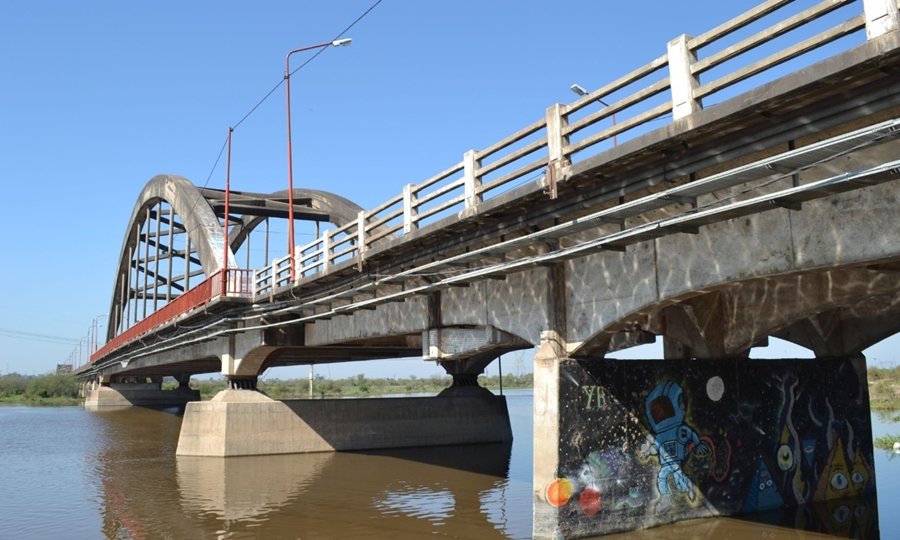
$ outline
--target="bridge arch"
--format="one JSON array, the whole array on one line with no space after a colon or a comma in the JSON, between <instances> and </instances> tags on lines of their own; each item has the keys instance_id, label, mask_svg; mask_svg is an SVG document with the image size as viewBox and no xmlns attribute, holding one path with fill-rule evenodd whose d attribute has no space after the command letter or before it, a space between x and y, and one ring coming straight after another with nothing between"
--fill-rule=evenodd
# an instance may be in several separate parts
<instances>
[{"instance_id":1,"label":"bridge arch","mask_svg":"<svg viewBox=\"0 0 900 540\"><path fill-rule=\"evenodd\" d=\"M107 329L108 341L224 268L226 250L223 226L225 218L223 192L196 186L185 177L163 174L151 178L138 196L131 214L122 244L111 301ZM235 192L241 202L231 207L228 218L231 225L227 257L229 269L237 267L235 254L248 240L254 229L270 217L285 218L288 212L287 190L267 194ZM295 219L327 222L340 226L357 218L361 208L345 198L320 190L294 189Z\"/></svg>"},{"instance_id":2,"label":"bridge arch","mask_svg":"<svg viewBox=\"0 0 900 540\"><path fill-rule=\"evenodd\" d=\"M854 355L900 331L900 272L878 265L845 267L762 277L720 284L665 299L629 313L596 333L579 347L575 356L593 356L649 342L656 336L663 336L667 356L711 358L748 355L750 347L765 345L769 337L776 337L810 350L818 357Z\"/></svg>"},{"instance_id":3,"label":"bridge arch","mask_svg":"<svg viewBox=\"0 0 900 540\"><path fill-rule=\"evenodd\" d=\"M322 213L326 217L325 221L339 227L357 219L359 212L363 210L360 206L345 198L335 194L319 190L305 189L294 189L293 198L299 201L308 201L309 208ZM233 252L237 252L246 241L249 236L257 227L266 222L268 215L248 215L243 216L233 227L229 236L230 246ZM268 196L274 199L287 199L288 190L281 190L272 193Z\"/></svg>"},{"instance_id":4,"label":"bridge arch","mask_svg":"<svg viewBox=\"0 0 900 540\"><path fill-rule=\"evenodd\" d=\"M165 174L151 178L138 196L128 222L120 253L110 308L107 335L108 340L148 315L148 308L152 307L152 311L190 289L193 278L211 275L223 268L224 235L219 221L212 209L197 188L184 177Z\"/></svg>"}]
</instances>

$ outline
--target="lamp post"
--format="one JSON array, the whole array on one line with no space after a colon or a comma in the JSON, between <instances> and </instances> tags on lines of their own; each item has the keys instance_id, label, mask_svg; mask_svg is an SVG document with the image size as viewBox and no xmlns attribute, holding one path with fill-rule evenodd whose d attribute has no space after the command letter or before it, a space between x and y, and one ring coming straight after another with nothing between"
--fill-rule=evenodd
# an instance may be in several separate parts
<instances>
[{"instance_id":1,"label":"lamp post","mask_svg":"<svg viewBox=\"0 0 900 540\"><path fill-rule=\"evenodd\" d=\"M229 127L227 137L227 149L226 172L225 188L224 217L223 263L221 281L222 288L221 292L222 296L228 296L229 261L228 256L230 249L229 238L230 216L230 180L231 158L233 127Z\"/></svg>"},{"instance_id":2,"label":"lamp post","mask_svg":"<svg viewBox=\"0 0 900 540\"><path fill-rule=\"evenodd\" d=\"M92 321L91 330L92 334L92 338L89 352L89 356L96 352L98 348L99 342L99 329L101 326L99 322L101 318L108 316L107 312L102 314L98 314Z\"/></svg>"},{"instance_id":3,"label":"lamp post","mask_svg":"<svg viewBox=\"0 0 900 540\"><path fill-rule=\"evenodd\" d=\"M589 93L582 87L577 83L570 86L571 90L578 95L583 97ZM611 106L603 100L597 97L596 101L607 107ZM615 111L612 115L612 123L614 127L616 124L616 114ZM614 146L617 146L617 133L614 136Z\"/></svg>"},{"instance_id":4,"label":"lamp post","mask_svg":"<svg viewBox=\"0 0 900 540\"><path fill-rule=\"evenodd\" d=\"M350 37L291 50L285 57L285 74L287 125L287 153L288 175L288 235L290 263L290 277L292 285L295 279L295 257L294 224L293 183L292 158L291 104L290 79L290 57L296 53L332 46L348 46L351 42Z\"/></svg>"}]
</instances>

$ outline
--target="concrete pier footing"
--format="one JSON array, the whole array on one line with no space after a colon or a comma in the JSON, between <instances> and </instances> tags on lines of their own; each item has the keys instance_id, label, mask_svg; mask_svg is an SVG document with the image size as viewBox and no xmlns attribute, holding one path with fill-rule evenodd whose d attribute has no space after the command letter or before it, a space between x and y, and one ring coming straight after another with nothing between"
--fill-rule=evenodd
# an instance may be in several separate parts
<instances>
[{"instance_id":1,"label":"concrete pier footing","mask_svg":"<svg viewBox=\"0 0 900 540\"><path fill-rule=\"evenodd\" d=\"M152 383L128 384L114 384L107 386L98 386L87 391L85 395L84 408L92 410L97 410L111 408L137 406L161 407L176 406L183 406L189 402L201 400L199 391L184 386L171 390L162 390L159 384Z\"/></svg>"},{"instance_id":2,"label":"concrete pier footing","mask_svg":"<svg viewBox=\"0 0 900 540\"><path fill-rule=\"evenodd\" d=\"M555 362L539 354L535 364L535 411L534 538L580 538L705 517L767 512L780 523L788 509L821 502L833 509L817 517L816 531L857 530L864 537L877 537L877 523L866 510L844 514L839 500L876 494L865 358L858 356L810 359L577 360L560 358Z\"/></svg>"},{"instance_id":3,"label":"concrete pier footing","mask_svg":"<svg viewBox=\"0 0 900 540\"><path fill-rule=\"evenodd\" d=\"M276 401L256 391L227 389L222 391L209 401L189 403L186 408L176 454L183 456L231 456L281 454L467 444L511 441L512 435L505 397L489 395L410 398L390 398Z\"/></svg>"}]
</instances>

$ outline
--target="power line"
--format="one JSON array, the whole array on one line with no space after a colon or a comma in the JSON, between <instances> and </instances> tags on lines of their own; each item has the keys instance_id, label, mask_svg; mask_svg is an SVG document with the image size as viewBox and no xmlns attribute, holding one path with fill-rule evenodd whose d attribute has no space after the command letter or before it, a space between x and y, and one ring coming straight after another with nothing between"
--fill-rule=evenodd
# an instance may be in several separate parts
<instances>
[{"instance_id":1,"label":"power line","mask_svg":"<svg viewBox=\"0 0 900 540\"><path fill-rule=\"evenodd\" d=\"M204 183L203 187L207 187L208 184L217 166L226 147L227 143L227 137L226 137L219 152L210 172L205 182Z\"/></svg>"},{"instance_id":2,"label":"power line","mask_svg":"<svg viewBox=\"0 0 900 540\"><path fill-rule=\"evenodd\" d=\"M36 333L0 328L0 336L3 336L18 339L56 343L67 344L79 344L82 340L59 336Z\"/></svg>"},{"instance_id":3,"label":"power line","mask_svg":"<svg viewBox=\"0 0 900 540\"><path fill-rule=\"evenodd\" d=\"M282 78L245 114L241 117L239 121L231 126L233 130L236 129L246 120L284 84L284 78ZM372 5L347 27L331 40L334 41L342 37L380 4L384 0L377 0ZM319 50L288 75L292 75L307 65L324 52L325 48ZM220 160L222 153L221 149L207 180L207 184L213 174ZM225 146L223 143L223 150Z\"/></svg>"},{"instance_id":4,"label":"power line","mask_svg":"<svg viewBox=\"0 0 900 540\"><path fill-rule=\"evenodd\" d=\"M376 2L340 33L331 40L335 41L341 38L376 7L383 1L381 0L377 0ZM325 49L320 49L307 60L289 74L292 75L314 60L319 55L323 53Z\"/></svg>"}]
</instances>

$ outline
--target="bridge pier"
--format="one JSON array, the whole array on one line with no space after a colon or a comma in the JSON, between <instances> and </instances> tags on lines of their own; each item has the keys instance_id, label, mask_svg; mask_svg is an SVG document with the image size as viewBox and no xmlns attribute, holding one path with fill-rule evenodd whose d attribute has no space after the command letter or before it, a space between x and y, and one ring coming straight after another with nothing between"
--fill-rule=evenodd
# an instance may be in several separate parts
<instances>
[{"instance_id":1,"label":"bridge pier","mask_svg":"<svg viewBox=\"0 0 900 540\"><path fill-rule=\"evenodd\" d=\"M136 406L158 407L183 406L189 402L201 400L199 391L191 389L188 385L189 378L177 378L180 387L172 390L162 390L162 377L131 377L112 380L105 380L93 381L85 385L83 391L85 400L84 407L91 410Z\"/></svg>"},{"instance_id":2,"label":"bridge pier","mask_svg":"<svg viewBox=\"0 0 900 540\"><path fill-rule=\"evenodd\" d=\"M225 389L208 401L189 403L186 408L176 453L180 456L233 456L300 453L469 444L512 441L512 437L505 397L488 394L442 397L299 400L276 401L259 392L251 390Z\"/></svg>"},{"instance_id":3,"label":"bridge pier","mask_svg":"<svg viewBox=\"0 0 900 540\"><path fill-rule=\"evenodd\" d=\"M796 360L751 360L739 358L664 360L567 359L560 344L546 339L535 360L534 538L574 538L649 527L687 519L768 511L777 514L804 505L875 494L875 482L865 358L858 356ZM850 515L865 537L871 536L872 519ZM832 530L836 523L824 523L824 530ZM840 519L830 512L821 519Z\"/></svg>"}]
</instances>

